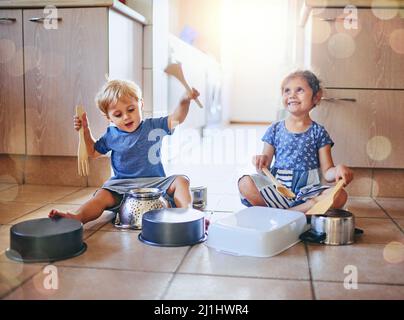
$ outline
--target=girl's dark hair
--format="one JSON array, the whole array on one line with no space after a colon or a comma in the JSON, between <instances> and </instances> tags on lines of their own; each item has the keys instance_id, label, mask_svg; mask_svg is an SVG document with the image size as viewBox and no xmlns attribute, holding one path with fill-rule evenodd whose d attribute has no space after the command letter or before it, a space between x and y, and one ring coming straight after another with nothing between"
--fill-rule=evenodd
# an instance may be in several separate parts
<instances>
[{"instance_id":1,"label":"girl's dark hair","mask_svg":"<svg viewBox=\"0 0 404 320\"><path fill-rule=\"evenodd\" d=\"M293 72L286 77L282 82L281 87L282 93L286 82L294 78L300 77L305 79L311 88L313 92L313 97L321 90L320 81L314 73L308 70L300 70Z\"/></svg>"}]
</instances>

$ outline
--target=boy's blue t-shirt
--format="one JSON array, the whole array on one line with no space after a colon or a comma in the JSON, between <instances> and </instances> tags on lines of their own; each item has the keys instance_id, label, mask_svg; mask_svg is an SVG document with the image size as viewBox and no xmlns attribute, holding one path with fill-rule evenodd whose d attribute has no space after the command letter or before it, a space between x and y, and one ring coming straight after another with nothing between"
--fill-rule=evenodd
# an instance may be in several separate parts
<instances>
[{"instance_id":1,"label":"boy's blue t-shirt","mask_svg":"<svg viewBox=\"0 0 404 320\"><path fill-rule=\"evenodd\" d=\"M114 126L109 126L105 134L95 143L95 150L101 154L105 154L111 150L111 161L114 174L113 179L123 179L147 177L165 177L165 173L161 160L161 150L162 140L165 135L171 135L173 131L170 131L168 127L168 117L145 119L134 132L126 132L121 130Z\"/></svg>"},{"instance_id":2,"label":"boy's blue t-shirt","mask_svg":"<svg viewBox=\"0 0 404 320\"><path fill-rule=\"evenodd\" d=\"M309 170L319 168L320 166L318 151L321 148L329 144L333 147L334 143L324 127L313 121L309 129L302 133L293 133L287 130L284 120L273 124L267 129L267 130L262 139L262 141L272 145L275 150L275 160L274 167L279 169L298 170L306 171Z\"/></svg>"}]
</instances>

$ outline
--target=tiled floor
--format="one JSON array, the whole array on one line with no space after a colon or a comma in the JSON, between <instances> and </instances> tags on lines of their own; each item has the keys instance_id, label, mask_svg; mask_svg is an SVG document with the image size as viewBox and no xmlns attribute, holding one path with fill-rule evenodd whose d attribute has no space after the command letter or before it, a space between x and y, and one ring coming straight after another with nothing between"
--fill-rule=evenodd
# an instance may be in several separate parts
<instances>
[{"instance_id":1,"label":"tiled floor","mask_svg":"<svg viewBox=\"0 0 404 320\"><path fill-rule=\"evenodd\" d=\"M4 253L9 246L9 229L14 224L28 219L45 217L51 208L74 210L94 193L94 188L44 186L27 185L21 186L0 184L0 298L5 299L194 299L202 300L221 299L404 299L404 199L392 199L350 198L347 208L356 215L357 226L365 231L355 244L347 246L328 246L299 243L278 255L270 258L238 257L217 252L203 244L187 247L166 248L148 246L137 240L138 231L117 230L110 222L112 215L107 211L96 221L86 225L84 237L89 249L83 254L74 258L54 263L58 276L57 289L46 289L47 273L46 264L23 264L10 261ZM213 211L212 220L228 215L243 208L239 201L236 186L238 177L251 171L249 164L225 164L197 165L172 164L166 167L167 174L184 173L190 177L193 186L204 185L208 187L208 209ZM358 280L357 289L348 280L356 275Z\"/></svg>"}]
</instances>

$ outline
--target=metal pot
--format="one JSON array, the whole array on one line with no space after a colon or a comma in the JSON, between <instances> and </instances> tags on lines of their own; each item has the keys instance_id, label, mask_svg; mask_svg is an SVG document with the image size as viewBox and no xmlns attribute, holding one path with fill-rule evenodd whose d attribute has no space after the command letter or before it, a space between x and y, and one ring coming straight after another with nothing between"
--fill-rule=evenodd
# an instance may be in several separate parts
<instances>
[{"instance_id":1,"label":"metal pot","mask_svg":"<svg viewBox=\"0 0 404 320\"><path fill-rule=\"evenodd\" d=\"M132 229L140 230L142 227L142 218L143 214L151 210L160 209L167 207L167 201L162 197L163 192L156 188L137 188L132 190L127 194L125 194L122 206L121 206L114 223L117 228Z\"/></svg>"},{"instance_id":2,"label":"metal pot","mask_svg":"<svg viewBox=\"0 0 404 320\"><path fill-rule=\"evenodd\" d=\"M332 209L327 211L324 215L313 215L311 218L311 229L304 233L300 236L301 240L317 243L322 243L332 245L346 245L354 243L355 239L355 235L363 234L363 231L355 228L355 219L353 214L348 211L340 209Z\"/></svg>"},{"instance_id":3,"label":"metal pot","mask_svg":"<svg viewBox=\"0 0 404 320\"><path fill-rule=\"evenodd\" d=\"M191 191L192 197L193 208L203 210L206 208L207 204L207 187L203 186L198 186L200 187L191 187Z\"/></svg>"},{"instance_id":4,"label":"metal pot","mask_svg":"<svg viewBox=\"0 0 404 320\"><path fill-rule=\"evenodd\" d=\"M71 258L80 255L85 251L87 247L83 240L83 224L79 221L74 219L58 218L41 218L39 219L34 219L21 222L14 225L10 228L10 246L5 253L8 258L15 261L31 263L34 262L51 262Z\"/></svg>"},{"instance_id":5,"label":"metal pot","mask_svg":"<svg viewBox=\"0 0 404 320\"><path fill-rule=\"evenodd\" d=\"M163 209L150 211L143 215L142 231L139 235L139 240L147 244L155 246L163 246L167 247L186 246L197 244L206 240L204 217L204 215L201 211L189 208L167 208Z\"/></svg>"}]
</instances>

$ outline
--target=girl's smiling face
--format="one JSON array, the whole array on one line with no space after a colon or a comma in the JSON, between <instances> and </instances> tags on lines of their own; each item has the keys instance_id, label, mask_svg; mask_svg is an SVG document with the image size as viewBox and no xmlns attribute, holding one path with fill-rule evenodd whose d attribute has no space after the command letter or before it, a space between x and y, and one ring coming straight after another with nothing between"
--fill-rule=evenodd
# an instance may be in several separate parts
<instances>
[{"instance_id":1,"label":"girl's smiling face","mask_svg":"<svg viewBox=\"0 0 404 320\"><path fill-rule=\"evenodd\" d=\"M142 120L142 112L143 100L138 100L136 99L123 97L114 105L109 107L108 110L107 118L113 123L121 130L127 132L134 132L139 126Z\"/></svg>"},{"instance_id":2,"label":"girl's smiling face","mask_svg":"<svg viewBox=\"0 0 404 320\"><path fill-rule=\"evenodd\" d=\"M312 108L320 101L321 97L321 92L318 92L314 98L313 95L313 91L306 80L301 77L294 77L285 83L284 87L282 89L282 97L283 103L287 110L292 114L296 116L300 116L309 113Z\"/></svg>"}]
</instances>

